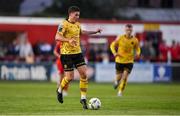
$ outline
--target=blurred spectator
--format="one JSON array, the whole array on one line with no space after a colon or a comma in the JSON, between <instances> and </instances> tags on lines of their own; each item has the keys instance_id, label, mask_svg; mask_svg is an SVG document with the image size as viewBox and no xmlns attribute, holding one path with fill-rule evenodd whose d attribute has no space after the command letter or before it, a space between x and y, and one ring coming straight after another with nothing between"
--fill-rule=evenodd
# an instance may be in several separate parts
<instances>
[{"instance_id":1,"label":"blurred spectator","mask_svg":"<svg viewBox=\"0 0 180 116\"><path fill-rule=\"evenodd\" d=\"M88 54L89 58L89 61L96 61L96 49L97 47L92 46L94 45L90 45L89 56Z\"/></svg>"},{"instance_id":2,"label":"blurred spectator","mask_svg":"<svg viewBox=\"0 0 180 116\"><path fill-rule=\"evenodd\" d=\"M102 45L102 54L101 55L103 64L104 63L109 63L110 58L109 60L108 48L109 49L107 44L103 44L105 45Z\"/></svg>"},{"instance_id":3,"label":"blurred spectator","mask_svg":"<svg viewBox=\"0 0 180 116\"><path fill-rule=\"evenodd\" d=\"M0 41L0 57L4 57L6 52L7 52L6 48L3 44L3 41Z\"/></svg>"},{"instance_id":4,"label":"blurred spectator","mask_svg":"<svg viewBox=\"0 0 180 116\"><path fill-rule=\"evenodd\" d=\"M110 62L114 61L114 56L111 51L110 48L110 47L109 45L107 52L108 52L109 60Z\"/></svg>"},{"instance_id":5,"label":"blurred spectator","mask_svg":"<svg viewBox=\"0 0 180 116\"><path fill-rule=\"evenodd\" d=\"M102 62L105 64L109 63L109 57L107 53L108 52L103 52L102 55Z\"/></svg>"},{"instance_id":6,"label":"blurred spectator","mask_svg":"<svg viewBox=\"0 0 180 116\"><path fill-rule=\"evenodd\" d=\"M153 44L151 40L150 42L149 40L148 45L150 53L150 59L154 59L156 56L156 52L154 46L153 48Z\"/></svg>"},{"instance_id":7,"label":"blurred spectator","mask_svg":"<svg viewBox=\"0 0 180 116\"><path fill-rule=\"evenodd\" d=\"M152 45L152 41L148 40L150 41L145 40L144 43L141 48L141 55L143 60L146 61L150 61L150 60L155 58L156 54L154 47Z\"/></svg>"},{"instance_id":8,"label":"blurred spectator","mask_svg":"<svg viewBox=\"0 0 180 116\"><path fill-rule=\"evenodd\" d=\"M144 43L142 47L141 48L141 55L143 60L145 61L149 61L150 59L150 52L149 48L148 43L147 41L144 41Z\"/></svg>"},{"instance_id":9,"label":"blurred spectator","mask_svg":"<svg viewBox=\"0 0 180 116\"><path fill-rule=\"evenodd\" d=\"M32 47L29 41L28 42L27 34L25 33L23 33L19 35L18 38L20 39L19 50L19 54L20 58L25 59L26 62L29 63L33 63L34 61L34 55Z\"/></svg>"},{"instance_id":10,"label":"blurred spectator","mask_svg":"<svg viewBox=\"0 0 180 116\"><path fill-rule=\"evenodd\" d=\"M101 45L100 44L96 52L96 57L98 62L102 62L103 58L102 60L103 49Z\"/></svg>"},{"instance_id":11,"label":"blurred spectator","mask_svg":"<svg viewBox=\"0 0 180 116\"><path fill-rule=\"evenodd\" d=\"M40 55L48 55L52 54L53 49L51 45L51 44L45 42L41 42L37 44L38 51Z\"/></svg>"},{"instance_id":12,"label":"blurred spectator","mask_svg":"<svg viewBox=\"0 0 180 116\"><path fill-rule=\"evenodd\" d=\"M180 60L180 42L177 42L178 52L178 60Z\"/></svg>"},{"instance_id":13,"label":"blurred spectator","mask_svg":"<svg viewBox=\"0 0 180 116\"><path fill-rule=\"evenodd\" d=\"M178 55L178 50L179 50L178 46L174 40L172 42L172 46L170 48L171 55L172 59L173 60L177 61L179 56Z\"/></svg>"},{"instance_id":14,"label":"blurred spectator","mask_svg":"<svg viewBox=\"0 0 180 116\"><path fill-rule=\"evenodd\" d=\"M20 48L19 43L20 45L18 37L14 39L13 42L8 45L6 46L8 46L7 49L7 55L19 56L19 46Z\"/></svg>"},{"instance_id":15,"label":"blurred spectator","mask_svg":"<svg viewBox=\"0 0 180 116\"><path fill-rule=\"evenodd\" d=\"M51 54L52 50L52 48L51 44L43 42L44 43L40 45L40 50L42 54Z\"/></svg>"},{"instance_id":16,"label":"blurred spectator","mask_svg":"<svg viewBox=\"0 0 180 116\"><path fill-rule=\"evenodd\" d=\"M40 46L42 42L40 41L38 41L33 47L34 54L37 55L41 55Z\"/></svg>"},{"instance_id":17,"label":"blurred spectator","mask_svg":"<svg viewBox=\"0 0 180 116\"><path fill-rule=\"evenodd\" d=\"M159 45L159 59L162 61L167 61L167 59L168 49L169 49L167 45L166 46L166 42L167 41L163 40L162 41Z\"/></svg>"}]
</instances>

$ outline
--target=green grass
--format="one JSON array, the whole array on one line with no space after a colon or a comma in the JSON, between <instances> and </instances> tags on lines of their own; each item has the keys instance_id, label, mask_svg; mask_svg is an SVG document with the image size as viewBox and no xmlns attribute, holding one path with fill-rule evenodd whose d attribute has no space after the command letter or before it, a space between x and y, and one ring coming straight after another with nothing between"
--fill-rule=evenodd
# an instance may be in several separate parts
<instances>
[{"instance_id":1,"label":"green grass","mask_svg":"<svg viewBox=\"0 0 180 116\"><path fill-rule=\"evenodd\" d=\"M56 87L56 83L50 83L16 82L10 82L4 81L0 83L0 114L16 114L27 115L29 114L34 115L38 114L43 115L60 115L58 114L67 115L67 114L74 115L119 115L119 114L123 115L127 115L131 114L138 115L142 114L151 115L169 115L180 114L180 84L128 84L123 97L120 98L116 96L116 91L113 89L111 84L103 84L91 83L89 84L88 99L92 97L99 97L102 103L102 106L100 110L83 110L79 102L80 96L79 92L78 83L72 83L69 92L69 96L65 97L63 104L59 104L56 99L56 92L55 94Z\"/></svg>"}]
</instances>

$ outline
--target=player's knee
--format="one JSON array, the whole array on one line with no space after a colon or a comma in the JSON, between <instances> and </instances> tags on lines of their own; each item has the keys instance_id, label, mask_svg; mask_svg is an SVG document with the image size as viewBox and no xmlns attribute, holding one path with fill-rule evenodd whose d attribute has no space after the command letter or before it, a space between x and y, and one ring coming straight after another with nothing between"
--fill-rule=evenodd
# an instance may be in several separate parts
<instances>
[{"instance_id":1,"label":"player's knee","mask_svg":"<svg viewBox=\"0 0 180 116\"><path fill-rule=\"evenodd\" d=\"M122 78L123 80L127 80L128 76L129 75L123 75Z\"/></svg>"},{"instance_id":2,"label":"player's knee","mask_svg":"<svg viewBox=\"0 0 180 116\"><path fill-rule=\"evenodd\" d=\"M65 76L65 79L69 82L73 80L73 76Z\"/></svg>"},{"instance_id":3,"label":"player's knee","mask_svg":"<svg viewBox=\"0 0 180 116\"><path fill-rule=\"evenodd\" d=\"M79 73L81 78L86 79L87 77L86 71L84 70L85 71L80 71Z\"/></svg>"},{"instance_id":4,"label":"player's knee","mask_svg":"<svg viewBox=\"0 0 180 116\"><path fill-rule=\"evenodd\" d=\"M87 80L87 76L85 75L81 75L80 78L83 79Z\"/></svg>"},{"instance_id":5,"label":"player's knee","mask_svg":"<svg viewBox=\"0 0 180 116\"><path fill-rule=\"evenodd\" d=\"M116 78L120 80L121 78L121 76L117 75L116 74Z\"/></svg>"},{"instance_id":6,"label":"player's knee","mask_svg":"<svg viewBox=\"0 0 180 116\"><path fill-rule=\"evenodd\" d=\"M71 78L67 81L70 82L74 79Z\"/></svg>"},{"instance_id":7,"label":"player's knee","mask_svg":"<svg viewBox=\"0 0 180 116\"><path fill-rule=\"evenodd\" d=\"M80 76L80 78L85 79L87 79L87 77L86 73L81 73Z\"/></svg>"},{"instance_id":8,"label":"player's knee","mask_svg":"<svg viewBox=\"0 0 180 116\"><path fill-rule=\"evenodd\" d=\"M123 71L117 70L116 71L116 75L122 75Z\"/></svg>"}]
</instances>

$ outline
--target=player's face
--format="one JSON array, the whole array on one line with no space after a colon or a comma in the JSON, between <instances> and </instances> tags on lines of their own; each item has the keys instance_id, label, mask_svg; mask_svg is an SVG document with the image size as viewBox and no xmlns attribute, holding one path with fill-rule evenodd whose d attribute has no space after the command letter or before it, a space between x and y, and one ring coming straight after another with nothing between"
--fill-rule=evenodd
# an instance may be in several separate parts
<instances>
[{"instance_id":1,"label":"player's face","mask_svg":"<svg viewBox=\"0 0 180 116\"><path fill-rule=\"evenodd\" d=\"M71 13L70 14L71 21L72 19L74 22L78 21L78 20L80 16L80 12L73 12Z\"/></svg>"},{"instance_id":2,"label":"player's face","mask_svg":"<svg viewBox=\"0 0 180 116\"><path fill-rule=\"evenodd\" d=\"M132 29L133 31L132 27L125 27L125 31L127 35L131 35L132 33Z\"/></svg>"}]
</instances>

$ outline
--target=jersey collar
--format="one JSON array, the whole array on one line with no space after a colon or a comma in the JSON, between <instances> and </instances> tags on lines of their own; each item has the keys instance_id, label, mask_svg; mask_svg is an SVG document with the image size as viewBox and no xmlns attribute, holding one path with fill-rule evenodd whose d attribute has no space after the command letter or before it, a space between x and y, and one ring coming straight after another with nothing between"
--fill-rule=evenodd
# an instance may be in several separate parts
<instances>
[{"instance_id":1,"label":"jersey collar","mask_svg":"<svg viewBox=\"0 0 180 116\"><path fill-rule=\"evenodd\" d=\"M75 23L71 22L67 19L66 18L67 22L68 22L72 24L76 24L76 21Z\"/></svg>"},{"instance_id":2,"label":"jersey collar","mask_svg":"<svg viewBox=\"0 0 180 116\"><path fill-rule=\"evenodd\" d=\"M133 37L133 35L131 35L130 39L134 38ZM124 37L127 38L126 34L125 33Z\"/></svg>"}]
</instances>

